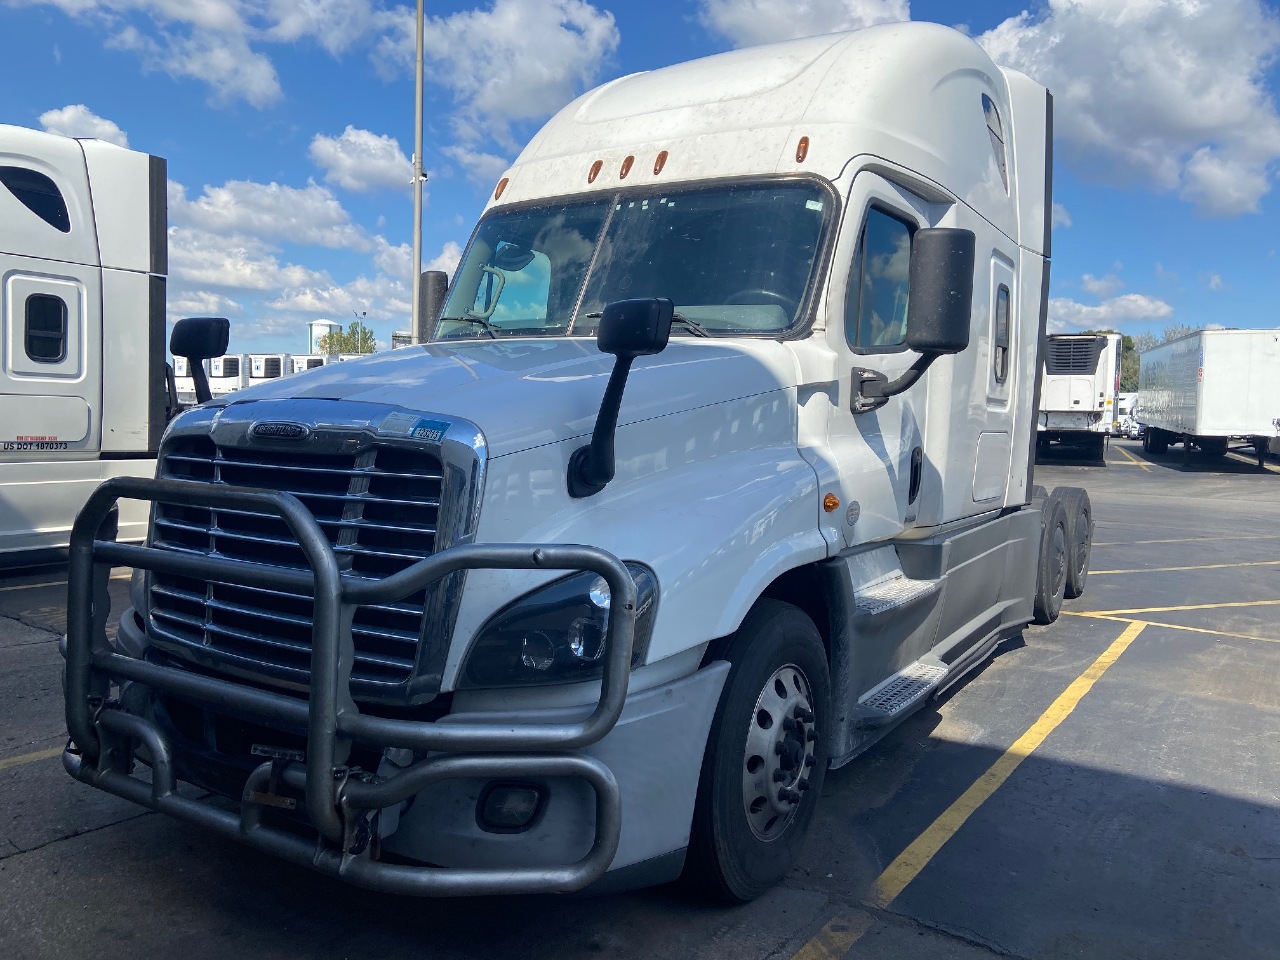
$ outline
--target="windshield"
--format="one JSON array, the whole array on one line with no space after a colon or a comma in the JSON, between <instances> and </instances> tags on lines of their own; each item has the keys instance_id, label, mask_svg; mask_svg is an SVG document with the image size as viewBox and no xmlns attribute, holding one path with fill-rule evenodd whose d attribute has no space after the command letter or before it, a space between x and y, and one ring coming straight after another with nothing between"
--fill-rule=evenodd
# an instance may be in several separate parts
<instances>
[{"instance_id":1,"label":"windshield","mask_svg":"<svg viewBox=\"0 0 1280 960\"><path fill-rule=\"evenodd\" d=\"M563 202L492 214L482 219L459 267L434 339L518 336L594 335L600 311L609 301L643 297L669 297L686 323L676 323L672 333L778 334L796 323L817 272L818 252L831 201L821 186L809 181L746 183L659 193L609 195L580 203Z\"/></svg>"}]
</instances>

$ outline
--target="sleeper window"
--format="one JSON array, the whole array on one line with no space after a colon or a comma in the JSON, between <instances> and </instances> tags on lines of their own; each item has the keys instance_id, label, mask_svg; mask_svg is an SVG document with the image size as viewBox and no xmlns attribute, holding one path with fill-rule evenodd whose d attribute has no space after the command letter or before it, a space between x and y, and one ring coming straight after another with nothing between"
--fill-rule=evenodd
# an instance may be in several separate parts
<instances>
[{"instance_id":1,"label":"sleeper window","mask_svg":"<svg viewBox=\"0 0 1280 960\"><path fill-rule=\"evenodd\" d=\"M993 351L993 372L996 383L1001 384L1007 379L1009 366L1009 313L1010 295L1008 287L1000 284L997 294L995 321L995 331Z\"/></svg>"},{"instance_id":2,"label":"sleeper window","mask_svg":"<svg viewBox=\"0 0 1280 960\"><path fill-rule=\"evenodd\" d=\"M63 233L69 233L71 228L66 203L54 181L46 175L24 167L0 166L0 182L17 200L51 226Z\"/></svg>"},{"instance_id":3,"label":"sleeper window","mask_svg":"<svg viewBox=\"0 0 1280 960\"><path fill-rule=\"evenodd\" d=\"M858 350L881 351L900 348L905 340L908 298L912 227L907 223L873 206L868 211L849 278L845 314L846 337L851 347Z\"/></svg>"},{"instance_id":4,"label":"sleeper window","mask_svg":"<svg viewBox=\"0 0 1280 960\"><path fill-rule=\"evenodd\" d=\"M27 297L25 312L25 350L29 359L42 363L61 363L67 357L67 320L68 314L66 304L58 297L45 294L34 294Z\"/></svg>"}]
</instances>

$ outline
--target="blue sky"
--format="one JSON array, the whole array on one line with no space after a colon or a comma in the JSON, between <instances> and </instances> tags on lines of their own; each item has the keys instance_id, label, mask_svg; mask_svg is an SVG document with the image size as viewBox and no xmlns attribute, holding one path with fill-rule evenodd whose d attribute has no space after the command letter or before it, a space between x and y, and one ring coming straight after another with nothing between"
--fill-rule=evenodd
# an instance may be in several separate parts
<instances>
[{"instance_id":1,"label":"blue sky","mask_svg":"<svg viewBox=\"0 0 1280 960\"><path fill-rule=\"evenodd\" d=\"M1134 334L1174 324L1280 327L1276 181L1280 151L1280 122L1275 103L1280 12L1259 0L1037 0L1033 2L910 0L488 0L472 4L428 0L425 262L451 268L498 174L545 118L581 91L614 77L750 44L910 18L958 26L980 40L998 61L1026 71L1054 89L1057 108L1056 213L1051 318L1055 330L1107 325ZM170 181L170 317L209 313L232 318L233 351L304 351L308 319L365 316L385 346L393 328L407 328L412 210L408 181L413 129L413 6L389 0L0 0L0 122L115 140L168 158Z\"/></svg>"}]
</instances>

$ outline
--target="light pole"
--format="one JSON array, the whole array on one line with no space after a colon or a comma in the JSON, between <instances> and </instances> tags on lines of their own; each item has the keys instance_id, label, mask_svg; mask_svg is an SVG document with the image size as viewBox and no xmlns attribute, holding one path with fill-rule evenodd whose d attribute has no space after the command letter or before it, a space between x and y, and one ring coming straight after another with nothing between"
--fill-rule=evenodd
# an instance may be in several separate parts
<instances>
[{"instance_id":1,"label":"light pole","mask_svg":"<svg viewBox=\"0 0 1280 960\"><path fill-rule=\"evenodd\" d=\"M413 164L414 219L413 226L413 272L410 343L419 343L421 302L422 246L422 186L426 178L423 162L423 97L424 75L424 0L417 0L416 17L415 104L415 124Z\"/></svg>"}]
</instances>

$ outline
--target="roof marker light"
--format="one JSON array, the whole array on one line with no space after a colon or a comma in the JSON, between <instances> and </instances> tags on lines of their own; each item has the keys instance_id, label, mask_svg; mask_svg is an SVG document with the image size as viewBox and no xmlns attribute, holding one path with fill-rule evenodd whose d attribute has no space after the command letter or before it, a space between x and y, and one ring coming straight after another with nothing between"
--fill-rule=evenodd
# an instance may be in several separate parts
<instances>
[{"instance_id":1,"label":"roof marker light","mask_svg":"<svg viewBox=\"0 0 1280 960\"><path fill-rule=\"evenodd\" d=\"M657 155L654 166L653 172L655 176L660 174L668 158L668 152L664 150Z\"/></svg>"},{"instance_id":2,"label":"roof marker light","mask_svg":"<svg viewBox=\"0 0 1280 960\"><path fill-rule=\"evenodd\" d=\"M494 197L495 200L500 199L509 182L509 178L505 177L498 182L495 190Z\"/></svg>"},{"instance_id":3,"label":"roof marker light","mask_svg":"<svg viewBox=\"0 0 1280 960\"><path fill-rule=\"evenodd\" d=\"M589 184L593 183L598 176L602 168L603 160L597 159L590 168L587 180Z\"/></svg>"},{"instance_id":4,"label":"roof marker light","mask_svg":"<svg viewBox=\"0 0 1280 960\"><path fill-rule=\"evenodd\" d=\"M810 144L810 140L808 136L802 136L798 143L796 151L796 163L803 163L807 156Z\"/></svg>"},{"instance_id":5,"label":"roof marker light","mask_svg":"<svg viewBox=\"0 0 1280 960\"><path fill-rule=\"evenodd\" d=\"M634 156L628 155L623 161L621 165L619 176L620 179L625 179L629 173L634 162Z\"/></svg>"}]
</instances>

